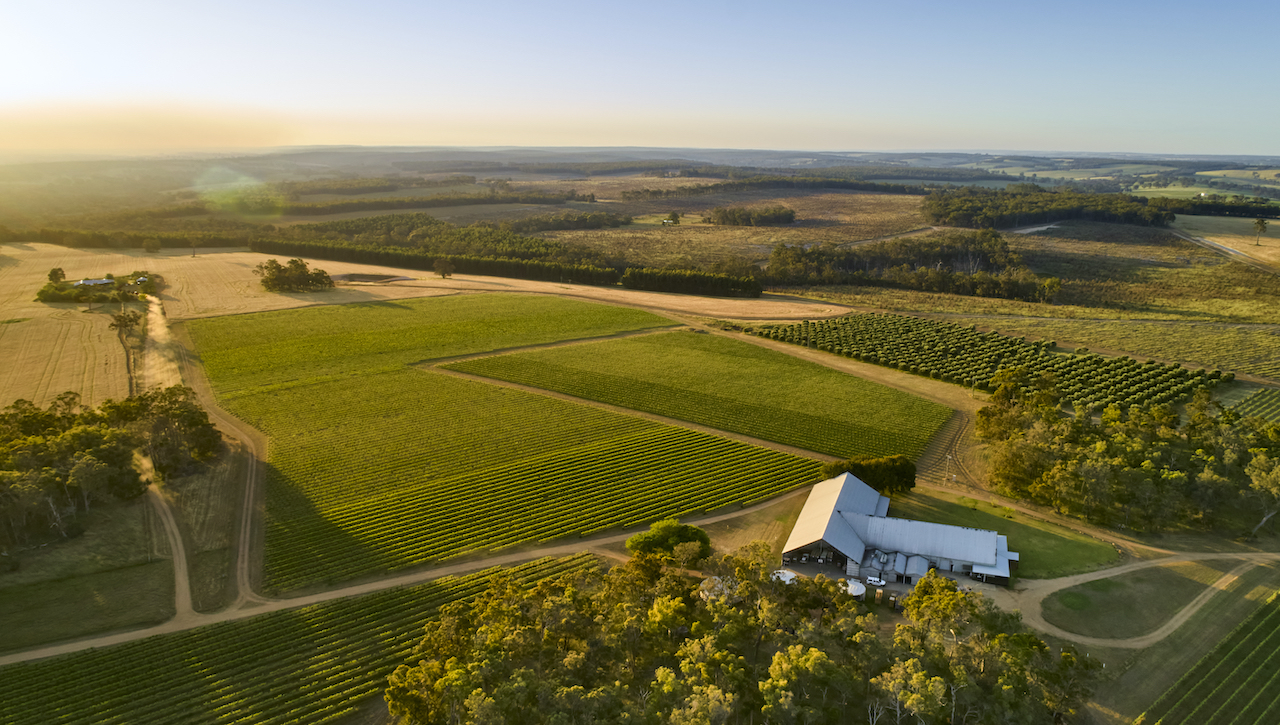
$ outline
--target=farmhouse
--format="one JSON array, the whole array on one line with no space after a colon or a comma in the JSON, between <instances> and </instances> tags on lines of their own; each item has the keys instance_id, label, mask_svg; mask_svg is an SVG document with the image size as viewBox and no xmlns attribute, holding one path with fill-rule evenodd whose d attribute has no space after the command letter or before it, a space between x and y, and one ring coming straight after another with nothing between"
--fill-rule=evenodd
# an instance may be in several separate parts
<instances>
[{"instance_id":1,"label":"farmhouse","mask_svg":"<svg viewBox=\"0 0 1280 725\"><path fill-rule=\"evenodd\" d=\"M981 581L1007 585L1011 571L1016 570L1019 554L1008 550L1006 537L993 531L886 517L890 500L850 473L845 473L815 485L784 547L784 560L811 560L843 566L849 577L871 577L911 584L931 569L965 575Z\"/></svg>"},{"instance_id":2,"label":"farmhouse","mask_svg":"<svg viewBox=\"0 0 1280 725\"><path fill-rule=\"evenodd\" d=\"M83 279L73 283L73 286L79 287L84 286L106 286L115 284L115 280L111 279Z\"/></svg>"}]
</instances>

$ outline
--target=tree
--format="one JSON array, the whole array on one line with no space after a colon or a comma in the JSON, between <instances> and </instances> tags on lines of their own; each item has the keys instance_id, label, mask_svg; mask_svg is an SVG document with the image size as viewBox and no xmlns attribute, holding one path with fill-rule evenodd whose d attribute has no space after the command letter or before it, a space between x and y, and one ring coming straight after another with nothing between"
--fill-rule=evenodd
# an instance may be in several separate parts
<instances>
[{"instance_id":1,"label":"tree","mask_svg":"<svg viewBox=\"0 0 1280 725\"><path fill-rule=\"evenodd\" d=\"M188 240L192 253L191 257L194 257L197 247L201 246L201 241L198 237L191 236Z\"/></svg>"},{"instance_id":2,"label":"tree","mask_svg":"<svg viewBox=\"0 0 1280 725\"><path fill-rule=\"evenodd\" d=\"M1256 233L1255 240L1255 245L1260 246L1260 236L1265 233L1268 227L1268 221L1264 218L1258 217L1253 224Z\"/></svg>"},{"instance_id":3,"label":"tree","mask_svg":"<svg viewBox=\"0 0 1280 725\"><path fill-rule=\"evenodd\" d=\"M674 556L676 547L681 544L691 542L698 543L698 559L711 555L710 537L699 527L679 523L677 519L672 518L654 522L648 532L639 533L626 540L626 549L633 554L656 554ZM687 559L690 553L682 550L681 555Z\"/></svg>"},{"instance_id":4,"label":"tree","mask_svg":"<svg viewBox=\"0 0 1280 725\"><path fill-rule=\"evenodd\" d=\"M66 277L64 270L58 266L49 271L48 276L49 283L57 284L63 282Z\"/></svg>"},{"instance_id":5,"label":"tree","mask_svg":"<svg viewBox=\"0 0 1280 725\"><path fill-rule=\"evenodd\" d=\"M441 258L434 261L434 270L437 275L444 279L448 279L455 271L455 265L448 259Z\"/></svg>"},{"instance_id":6,"label":"tree","mask_svg":"<svg viewBox=\"0 0 1280 725\"><path fill-rule=\"evenodd\" d=\"M304 260L295 258L290 260L285 266L273 258L261 263L254 268L253 273L260 277L264 290L276 292L299 292L320 291L333 288L334 284L331 277L322 269L310 270Z\"/></svg>"},{"instance_id":7,"label":"tree","mask_svg":"<svg viewBox=\"0 0 1280 725\"><path fill-rule=\"evenodd\" d=\"M158 253L161 248L161 243L158 239L150 238L143 241L143 248L148 253Z\"/></svg>"},{"instance_id":8,"label":"tree","mask_svg":"<svg viewBox=\"0 0 1280 725\"><path fill-rule=\"evenodd\" d=\"M136 327L142 321L142 314L137 311L125 311L118 314L112 315L112 321L109 325L110 329L116 330L126 335Z\"/></svg>"},{"instance_id":9,"label":"tree","mask_svg":"<svg viewBox=\"0 0 1280 725\"><path fill-rule=\"evenodd\" d=\"M664 223L675 225L680 224L681 213L672 210L664 220Z\"/></svg>"}]
</instances>

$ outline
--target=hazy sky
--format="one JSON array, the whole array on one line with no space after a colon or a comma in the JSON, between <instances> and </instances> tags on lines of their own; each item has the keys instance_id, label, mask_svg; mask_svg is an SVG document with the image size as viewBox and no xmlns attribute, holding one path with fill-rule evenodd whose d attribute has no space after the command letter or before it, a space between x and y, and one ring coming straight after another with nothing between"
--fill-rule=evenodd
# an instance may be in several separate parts
<instances>
[{"instance_id":1,"label":"hazy sky","mask_svg":"<svg viewBox=\"0 0 1280 725\"><path fill-rule=\"evenodd\" d=\"M1278 76L1280 1L942 2L600 2L369 0L362 2L235 0L197 3L178 0L9 1L0 3L0 151L147 151L308 144L663 146L837 150L924 149L1017 149L1280 155L1280 82Z\"/></svg>"}]
</instances>

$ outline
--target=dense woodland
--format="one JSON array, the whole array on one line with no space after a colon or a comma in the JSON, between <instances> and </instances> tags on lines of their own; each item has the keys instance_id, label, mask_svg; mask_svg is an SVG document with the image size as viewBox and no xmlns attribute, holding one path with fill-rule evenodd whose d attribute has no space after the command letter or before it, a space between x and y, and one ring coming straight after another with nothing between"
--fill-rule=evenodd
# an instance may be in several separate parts
<instances>
[{"instance_id":1,"label":"dense woodland","mask_svg":"<svg viewBox=\"0 0 1280 725\"><path fill-rule=\"evenodd\" d=\"M790 224L794 222L796 216L794 210L780 205L752 208L738 207L718 207L711 210L704 215L702 222L718 225L741 226L773 226Z\"/></svg>"},{"instance_id":2,"label":"dense woodland","mask_svg":"<svg viewBox=\"0 0 1280 725\"><path fill-rule=\"evenodd\" d=\"M445 606L426 632L411 661L391 674L384 699L399 722L438 725L469 723L659 723L721 725L728 723L828 724L947 723L1044 725L1069 721L1087 699L1100 666L1069 648L1057 651L1026 630L1015 614L1004 613L979 594L960 590L954 581L930 574L903 600L906 618L890 636L842 584L821 576L784 583L774 578L770 546L759 542L708 566L712 576L702 583L653 556L639 555L623 565L541 582L529 591L500 574L475 601Z\"/></svg>"},{"instance_id":3,"label":"dense woodland","mask_svg":"<svg viewBox=\"0 0 1280 725\"><path fill-rule=\"evenodd\" d=\"M623 200L650 200L738 192L763 189L797 189L801 190L828 189L881 192L899 194L925 194L929 192L921 185L823 178L779 176L764 176L711 184L698 184L681 186L673 188L628 190L620 193Z\"/></svg>"},{"instance_id":4,"label":"dense woodland","mask_svg":"<svg viewBox=\"0 0 1280 725\"><path fill-rule=\"evenodd\" d=\"M932 292L1044 302L1051 301L1061 286L1061 281L1052 277L1039 277L1026 267L1018 255L1010 250L1003 237L990 229L977 232L954 232L891 240L845 248L826 246L778 245L771 254L766 274L771 284L786 285L853 284L897 287Z\"/></svg>"},{"instance_id":5,"label":"dense woodland","mask_svg":"<svg viewBox=\"0 0 1280 725\"><path fill-rule=\"evenodd\" d=\"M1197 391L1182 416L1170 405L1108 406L1097 415L1087 409L1068 416L1061 412L1056 378L1048 373L1033 377L1022 367L997 372L991 404L978 412L977 435L992 443L991 481L999 492L1019 499L1030 500L1093 523L1157 533L1179 523L1217 528L1230 522L1232 512L1243 512L1249 522L1239 533L1251 537L1280 510L1280 426L1220 408L1206 388Z\"/></svg>"},{"instance_id":6,"label":"dense woodland","mask_svg":"<svg viewBox=\"0 0 1280 725\"><path fill-rule=\"evenodd\" d=\"M1118 194L1082 193L1068 189L1048 190L1034 184L1011 184L1004 190L970 187L931 193L923 200L922 211L928 222L950 226L980 228L1006 228L1076 219L1155 226L1163 226L1173 220L1174 214L1159 205L1149 204L1147 198Z\"/></svg>"},{"instance_id":7,"label":"dense woodland","mask_svg":"<svg viewBox=\"0 0 1280 725\"><path fill-rule=\"evenodd\" d=\"M671 270L633 267L628 269L621 277L621 284L629 289L715 296L738 297L759 297L762 293L763 289L759 281L750 277L738 277L722 274L692 270Z\"/></svg>"},{"instance_id":8,"label":"dense woodland","mask_svg":"<svg viewBox=\"0 0 1280 725\"><path fill-rule=\"evenodd\" d=\"M135 450L149 456L157 473L164 477L183 475L221 451L221 438L189 388L178 386L156 389L118 401L108 400L96 409L82 406L77 392L62 393L46 409L18 399L0 413L0 506L3 510L0 531L0 548L8 549L51 534L66 538L83 532L78 518L96 502L133 499L142 494L146 485L134 464Z\"/></svg>"}]
</instances>

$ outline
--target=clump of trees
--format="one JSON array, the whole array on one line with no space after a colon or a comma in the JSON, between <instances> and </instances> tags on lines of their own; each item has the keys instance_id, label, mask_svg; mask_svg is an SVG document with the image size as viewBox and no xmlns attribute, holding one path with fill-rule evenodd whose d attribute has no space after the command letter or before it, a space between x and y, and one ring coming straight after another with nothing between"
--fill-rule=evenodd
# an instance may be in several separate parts
<instances>
[{"instance_id":1,"label":"clump of trees","mask_svg":"<svg viewBox=\"0 0 1280 725\"><path fill-rule=\"evenodd\" d=\"M295 258L289 260L286 265L281 265L276 259L270 259L256 266L252 272L261 278L261 284L265 290L275 292L306 292L327 290L334 287L334 283L328 273L320 269L311 270L303 259Z\"/></svg>"},{"instance_id":2,"label":"clump of trees","mask_svg":"<svg viewBox=\"0 0 1280 725\"><path fill-rule=\"evenodd\" d=\"M795 221L795 211L780 205L767 207L754 208L736 207L718 207L711 210L702 218L703 223L722 225L745 226L769 226L790 224Z\"/></svg>"},{"instance_id":3,"label":"clump of trees","mask_svg":"<svg viewBox=\"0 0 1280 725\"><path fill-rule=\"evenodd\" d=\"M1040 277L1027 268L1018 254L1011 250L1003 236L991 229L975 232L954 232L886 241L849 248L779 244L771 253L767 273L770 283L781 285L817 285L852 284L897 287L931 292L1045 302L1050 301L1061 288L1061 280L1053 277Z\"/></svg>"},{"instance_id":4,"label":"clump of trees","mask_svg":"<svg viewBox=\"0 0 1280 725\"><path fill-rule=\"evenodd\" d=\"M1056 376L1048 371L1033 376L1024 368L1010 368L996 374L991 404L978 412L976 434L992 443L991 483L1000 493L1052 507L1056 511L1095 523L1158 533L1176 524L1219 526L1233 513L1252 518L1254 525L1240 533L1251 537L1280 510L1280 426L1258 418L1244 418L1214 401L1208 388L1197 389L1181 416L1170 404L1120 406L1112 403L1098 413L1086 405L1070 416L1061 413Z\"/></svg>"},{"instance_id":5,"label":"clump of trees","mask_svg":"<svg viewBox=\"0 0 1280 725\"><path fill-rule=\"evenodd\" d=\"M687 566L707 557L712 553L710 539L707 533L699 527L681 523L676 519L670 518L655 522L650 527L649 531L636 534L626 540L626 549L633 554L646 554L666 557Z\"/></svg>"},{"instance_id":6,"label":"clump of trees","mask_svg":"<svg viewBox=\"0 0 1280 725\"><path fill-rule=\"evenodd\" d=\"M45 409L25 400L17 400L0 413L0 542L4 547L19 546L50 532L66 538L81 532L78 516L89 510L94 501L128 500L142 494L146 487L133 463L135 450L151 456L156 472L165 477L184 475L221 451L221 438L189 388L178 386L153 390L118 401L108 400L96 409L83 406L78 393L62 393Z\"/></svg>"},{"instance_id":7,"label":"clump of trees","mask_svg":"<svg viewBox=\"0 0 1280 725\"><path fill-rule=\"evenodd\" d=\"M127 275L118 277L108 272L103 278L109 281L101 285L78 285L66 279L65 272L60 268L53 268L48 274L48 282L37 292L36 301L43 302L59 302L96 303L137 301L139 294L155 294L160 278L146 271L134 271Z\"/></svg>"},{"instance_id":8,"label":"clump of trees","mask_svg":"<svg viewBox=\"0 0 1280 725\"><path fill-rule=\"evenodd\" d=\"M917 470L915 463L906 456L898 454L891 456L877 458L861 457L824 464L822 471L825 478L831 478L846 472L850 473L882 494L888 496L898 493L908 492L915 487Z\"/></svg>"},{"instance_id":9,"label":"clump of trees","mask_svg":"<svg viewBox=\"0 0 1280 725\"><path fill-rule=\"evenodd\" d=\"M760 541L735 555L717 559L710 588L650 555L638 555L622 566L543 580L526 590L505 574L498 574L475 600L444 606L414 652L412 661L391 673L384 697L392 716L405 723L452 725L456 723L749 723L804 723L891 722L1049 725L1068 721L1086 701L1099 666L1068 647L1058 653L1025 629L1016 614L1002 612L979 594L961 591L954 581L929 574L904 601L906 620L891 638L882 636L875 616L850 596L843 582L819 576L786 584L772 577L775 564L768 545Z\"/></svg>"}]
</instances>

